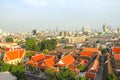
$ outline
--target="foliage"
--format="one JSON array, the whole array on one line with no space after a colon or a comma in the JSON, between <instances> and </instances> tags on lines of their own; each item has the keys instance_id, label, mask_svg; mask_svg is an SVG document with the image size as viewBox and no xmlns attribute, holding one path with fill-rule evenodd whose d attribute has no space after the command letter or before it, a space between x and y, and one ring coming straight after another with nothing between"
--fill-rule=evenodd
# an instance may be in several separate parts
<instances>
[{"instance_id":1,"label":"foliage","mask_svg":"<svg viewBox=\"0 0 120 80\"><path fill-rule=\"evenodd\" d=\"M43 52L43 54L48 54L46 50L45 49L41 52Z\"/></svg>"},{"instance_id":2,"label":"foliage","mask_svg":"<svg viewBox=\"0 0 120 80\"><path fill-rule=\"evenodd\" d=\"M20 45L24 43L21 39L21 41L17 42L19 46Z\"/></svg>"},{"instance_id":3,"label":"foliage","mask_svg":"<svg viewBox=\"0 0 120 80\"><path fill-rule=\"evenodd\" d=\"M40 49L37 47L36 40L33 38L29 38L31 39L27 39L25 43L26 49L28 50L35 51Z\"/></svg>"},{"instance_id":4,"label":"foliage","mask_svg":"<svg viewBox=\"0 0 120 80\"><path fill-rule=\"evenodd\" d=\"M78 77L76 77L76 75L72 73L72 71L68 68L63 68L59 71L61 72L56 72L55 69L47 69L46 68L45 73L48 78L48 80L52 80L50 79L55 80L85 80L87 79L82 79Z\"/></svg>"},{"instance_id":5,"label":"foliage","mask_svg":"<svg viewBox=\"0 0 120 80\"><path fill-rule=\"evenodd\" d=\"M9 38L9 37L4 40L7 42L14 42L13 38Z\"/></svg>"},{"instance_id":6,"label":"foliage","mask_svg":"<svg viewBox=\"0 0 120 80\"><path fill-rule=\"evenodd\" d=\"M40 51L47 50L51 50L55 49L57 44L56 40L52 39L50 40L44 40L40 43L38 43L38 45L40 49Z\"/></svg>"},{"instance_id":7,"label":"foliage","mask_svg":"<svg viewBox=\"0 0 120 80\"><path fill-rule=\"evenodd\" d=\"M70 49L72 47L68 46L65 46L64 49Z\"/></svg>"},{"instance_id":8,"label":"foliage","mask_svg":"<svg viewBox=\"0 0 120 80\"><path fill-rule=\"evenodd\" d=\"M39 75L40 73L39 69L38 71L37 69L34 65L30 65L29 68L29 72L30 70L32 74Z\"/></svg>"},{"instance_id":9,"label":"foliage","mask_svg":"<svg viewBox=\"0 0 120 80\"><path fill-rule=\"evenodd\" d=\"M26 56L29 57L29 60L32 56L36 55L31 52L26 52Z\"/></svg>"},{"instance_id":10,"label":"foliage","mask_svg":"<svg viewBox=\"0 0 120 80\"><path fill-rule=\"evenodd\" d=\"M83 76L84 77L77 77L76 80L89 80L87 78Z\"/></svg>"},{"instance_id":11,"label":"foliage","mask_svg":"<svg viewBox=\"0 0 120 80\"><path fill-rule=\"evenodd\" d=\"M105 80L118 80L118 76L114 73L112 73L107 75L109 76L105 78L107 79Z\"/></svg>"},{"instance_id":12,"label":"foliage","mask_svg":"<svg viewBox=\"0 0 120 80\"><path fill-rule=\"evenodd\" d=\"M43 41L38 43L38 45L35 39L31 38L32 39L27 39L25 43L26 49L29 50L34 51L38 51L51 50L55 49L57 44L56 40L53 39L49 40L43 40Z\"/></svg>"},{"instance_id":13,"label":"foliage","mask_svg":"<svg viewBox=\"0 0 120 80\"><path fill-rule=\"evenodd\" d=\"M0 68L0 72L3 72L8 71L12 73L13 75L17 77L17 80L26 80L25 73L25 68L21 65L15 65L17 66L14 65L2 63L3 64L1 70Z\"/></svg>"},{"instance_id":14,"label":"foliage","mask_svg":"<svg viewBox=\"0 0 120 80\"><path fill-rule=\"evenodd\" d=\"M85 70L85 66L80 64L80 65L77 66L77 67L80 71L84 71Z\"/></svg>"},{"instance_id":15,"label":"foliage","mask_svg":"<svg viewBox=\"0 0 120 80\"><path fill-rule=\"evenodd\" d=\"M99 49L103 55L104 54L105 54L109 51L105 48L101 48Z\"/></svg>"}]
</instances>

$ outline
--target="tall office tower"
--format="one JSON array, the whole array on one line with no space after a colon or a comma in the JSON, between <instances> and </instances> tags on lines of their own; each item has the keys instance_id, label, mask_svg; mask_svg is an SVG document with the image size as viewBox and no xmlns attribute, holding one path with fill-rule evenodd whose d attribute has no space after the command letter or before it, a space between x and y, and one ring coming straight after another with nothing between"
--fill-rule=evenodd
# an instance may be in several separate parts
<instances>
[{"instance_id":1,"label":"tall office tower","mask_svg":"<svg viewBox=\"0 0 120 80\"><path fill-rule=\"evenodd\" d=\"M91 33L91 31L90 27L83 27L83 31L82 29L83 33L87 34Z\"/></svg>"},{"instance_id":2,"label":"tall office tower","mask_svg":"<svg viewBox=\"0 0 120 80\"><path fill-rule=\"evenodd\" d=\"M102 25L103 29L103 32L107 32L106 33L110 32L110 27L105 24Z\"/></svg>"},{"instance_id":3,"label":"tall office tower","mask_svg":"<svg viewBox=\"0 0 120 80\"><path fill-rule=\"evenodd\" d=\"M60 31L60 36L65 36L65 31Z\"/></svg>"},{"instance_id":4,"label":"tall office tower","mask_svg":"<svg viewBox=\"0 0 120 80\"><path fill-rule=\"evenodd\" d=\"M39 31L36 29L35 29L32 31L34 36L35 35L36 35Z\"/></svg>"}]
</instances>

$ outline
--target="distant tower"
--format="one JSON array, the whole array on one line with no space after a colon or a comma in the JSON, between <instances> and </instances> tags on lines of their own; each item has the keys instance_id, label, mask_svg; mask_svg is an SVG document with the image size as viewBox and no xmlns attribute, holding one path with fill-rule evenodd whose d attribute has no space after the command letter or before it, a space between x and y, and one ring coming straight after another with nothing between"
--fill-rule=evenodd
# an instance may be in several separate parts
<instances>
[{"instance_id":1,"label":"distant tower","mask_svg":"<svg viewBox=\"0 0 120 80\"><path fill-rule=\"evenodd\" d=\"M65 36L65 31L60 31L60 36Z\"/></svg>"},{"instance_id":2,"label":"distant tower","mask_svg":"<svg viewBox=\"0 0 120 80\"><path fill-rule=\"evenodd\" d=\"M117 32L120 33L120 28L117 28Z\"/></svg>"},{"instance_id":3,"label":"distant tower","mask_svg":"<svg viewBox=\"0 0 120 80\"><path fill-rule=\"evenodd\" d=\"M34 36L35 35L38 33L38 32L39 31L35 29L32 31Z\"/></svg>"},{"instance_id":4,"label":"distant tower","mask_svg":"<svg viewBox=\"0 0 120 80\"><path fill-rule=\"evenodd\" d=\"M102 25L103 29L103 32L107 32L106 33L110 32L110 28L112 27L108 28L110 27L105 24Z\"/></svg>"},{"instance_id":5,"label":"distant tower","mask_svg":"<svg viewBox=\"0 0 120 80\"><path fill-rule=\"evenodd\" d=\"M56 28L56 32L60 31L59 30L57 26Z\"/></svg>"},{"instance_id":6,"label":"distant tower","mask_svg":"<svg viewBox=\"0 0 120 80\"><path fill-rule=\"evenodd\" d=\"M90 27L83 27L83 33L87 34L91 33Z\"/></svg>"}]
</instances>

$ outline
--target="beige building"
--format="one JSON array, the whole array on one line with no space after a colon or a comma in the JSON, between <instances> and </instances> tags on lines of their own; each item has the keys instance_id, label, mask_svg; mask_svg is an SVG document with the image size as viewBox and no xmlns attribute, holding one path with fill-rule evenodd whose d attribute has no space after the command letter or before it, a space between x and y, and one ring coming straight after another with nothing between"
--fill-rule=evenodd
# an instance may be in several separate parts
<instances>
[{"instance_id":1,"label":"beige building","mask_svg":"<svg viewBox=\"0 0 120 80\"><path fill-rule=\"evenodd\" d=\"M84 41L89 38L88 36L84 35L77 37L69 37L68 42L69 43L75 44L76 43L80 43Z\"/></svg>"}]
</instances>

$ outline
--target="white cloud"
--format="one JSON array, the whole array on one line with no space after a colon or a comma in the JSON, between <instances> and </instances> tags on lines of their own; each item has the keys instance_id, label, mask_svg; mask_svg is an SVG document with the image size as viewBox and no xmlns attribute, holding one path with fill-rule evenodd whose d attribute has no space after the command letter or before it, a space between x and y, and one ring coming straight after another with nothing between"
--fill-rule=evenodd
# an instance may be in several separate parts
<instances>
[{"instance_id":1,"label":"white cloud","mask_svg":"<svg viewBox=\"0 0 120 80\"><path fill-rule=\"evenodd\" d=\"M46 0L21 0L25 3L33 6L38 6L43 7L48 6L48 1Z\"/></svg>"}]
</instances>

